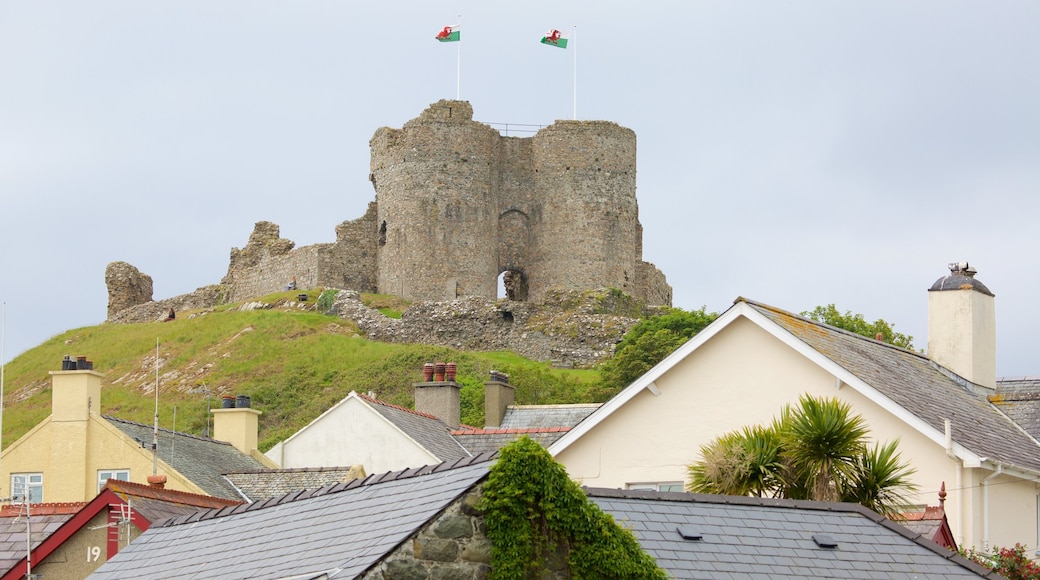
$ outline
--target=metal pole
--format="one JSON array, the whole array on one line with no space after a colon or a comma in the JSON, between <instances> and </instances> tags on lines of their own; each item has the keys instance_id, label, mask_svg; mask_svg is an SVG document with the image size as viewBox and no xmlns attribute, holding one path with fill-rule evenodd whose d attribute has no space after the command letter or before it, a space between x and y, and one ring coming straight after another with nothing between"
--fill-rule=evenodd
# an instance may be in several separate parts
<instances>
[{"instance_id":1,"label":"metal pole","mask_svg":"<svg viewBox=\"0 0 1040 580\"><path fill-rule=\"evenodd\" d=\"M159 340L157 337L156 342L155 375L155 406L154 423L152 448L153 454L153 475L157 475L157 454L158 440L159 418L159 368L158 364L159 356Z\"/></svg>"},{"instance_id":2,"label":"metal pole","mask_svg":"<svg viewBox=\"0 0 1040 580\"><path fill-rule=\"evenodd\" d=\"M457 89L456 100L461 100L461 52L461 34L459 41L457 44ZM461 15L458 15L457 20L460 33L461 33Z\"/></svg>"}]
</instances>

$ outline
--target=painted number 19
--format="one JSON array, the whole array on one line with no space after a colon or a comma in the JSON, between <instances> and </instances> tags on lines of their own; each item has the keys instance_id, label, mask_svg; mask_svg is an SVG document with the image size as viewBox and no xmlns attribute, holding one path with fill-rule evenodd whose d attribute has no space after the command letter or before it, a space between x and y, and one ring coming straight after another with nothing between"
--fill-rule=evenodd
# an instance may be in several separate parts
<instances>
[{"instance_id":1,"label":"painted number 19","mask_svg":"<svg viewBox=\"0 0 1040 580\"><path fill-rule=\"evenodd\" d=\"M92 546L87 548L87 562L95 562L99 559L101 551L100 547L96 546Z\"/></svg>"}]
</instances>

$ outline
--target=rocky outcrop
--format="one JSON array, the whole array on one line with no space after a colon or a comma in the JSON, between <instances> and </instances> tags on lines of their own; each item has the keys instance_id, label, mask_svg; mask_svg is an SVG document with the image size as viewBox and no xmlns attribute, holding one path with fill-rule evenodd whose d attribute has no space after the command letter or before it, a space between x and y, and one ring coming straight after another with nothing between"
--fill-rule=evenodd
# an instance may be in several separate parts
<instances>
[{"instance_id":1,"label":"rocky outcrop","mask_svg":"<svg viewBox=\"0 0 1040 580\"><path fill-rule=\"evenodd\" d=\"M400 319L389 318L363 304L357 291L340 290L329 312L353 321L369 339L386 342L430 344L464 350L488 351L509 350L534 360L547 361L558 367L588 368L612 355L616 344L639 319L614 313L609 291L587 292L561 292L554 295L554 299L542 304L503 300L496 302L476 297L469 297L443 302L417 302L403 312Z\"/></svg>"}]
</instances>

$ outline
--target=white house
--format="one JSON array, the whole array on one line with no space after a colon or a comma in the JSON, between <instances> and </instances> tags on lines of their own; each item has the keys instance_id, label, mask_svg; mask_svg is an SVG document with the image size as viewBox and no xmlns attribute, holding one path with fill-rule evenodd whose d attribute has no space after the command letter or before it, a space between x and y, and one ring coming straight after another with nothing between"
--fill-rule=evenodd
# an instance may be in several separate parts
<instances>
[{"instance_id":1,"label":"white house","mask_svg":"<svg viewBox=\"0 0 1040 580\"><path fill-rule=\"evenodd\" d=\"M958 544L962 547L1025 544L1035 549L1038 544L1038 482L1040 478L1040 443L990 401L996 401L994 297L966 264L957 264L929 290L929 321L928 356L838 329L741 297L713 323L552 444L548 450L583 484L596 487L673 489L686 481L687 466L699 458L699 448L719 435L748 425L768 423L784 406L804 395L835 397L847 403L866 420L873 436L884 442L898 437L901 454L917 470L913 480L919 487L919 503L927 504L945 481L948 494L946 510Z\"/></svg>"}]
</instances>

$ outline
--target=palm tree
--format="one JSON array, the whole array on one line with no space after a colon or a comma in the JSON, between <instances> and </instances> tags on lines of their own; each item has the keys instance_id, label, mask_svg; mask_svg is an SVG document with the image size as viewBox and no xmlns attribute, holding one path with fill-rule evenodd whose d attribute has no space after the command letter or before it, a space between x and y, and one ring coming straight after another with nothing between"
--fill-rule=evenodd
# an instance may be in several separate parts
<instances>
[{"instance_id":1,"label":"palm tree","mask_svg":"<svg viewBox=\"0 0 1040 580\"><path fill-rule=\"evenodd\" d=\"M750 426L721 436L701 448L701 460L687 467L690 478L687 490L692 492L780 497L824 501L846 501L859 503L882 514L897 513L909 505L907 494L917 489L908 479L915 471L902 462L897 450L898 440L882 445L867 446L868 430L862 417L852 414L850 406L836 399L803 395L795 407L786 406L769 426Z\"/></svg>"},{"instance_id":2,"label":"palm tree","mask_svg":"<svg viewBox=\"0 0 1040 580\"><path fill-rule=\"evenodd\" d=\"M916 470L900 462L901 454L897 451L898 439L883 445L876 442L872 448L865 449L855 460L852 471L852 477L847 484L842 500L861 504L879 513L889 516L907 510L913 506L907 495L917 490L917 486L908 480Z\"/></svg>"},{"instance_id":3,"label":"palm tree","mask_svg":"<svg viewBox=\"0 0 1040 580\"><path fill-rule=\"evenodd\" d=\"M701 448L702 461L688 467L690 478L687 490L692 492L731 495L754 495L759 497L776 494L783 485L779 475L783 468L781 459L782 443L778 431L771 427L751 426L716 439Z\"/></svg>"},{"instance_id":4,"label":"palm tree","mask_svg":"<svg viewBox=\"0 0 1040 580\"><path fill-rule=\"evenodd\" d=\"M843 483L851 479L854 462L862 452L868 431L862 418L857 415L852 416L849 405L833 398L818 399L808 395L803 395L796 410L790 413L786 430L781 434L784 441L785 456L798 479L803 481L809 492L809 499L820 501L840 501L843 495Z\"/></svg>"}]
</instances>

